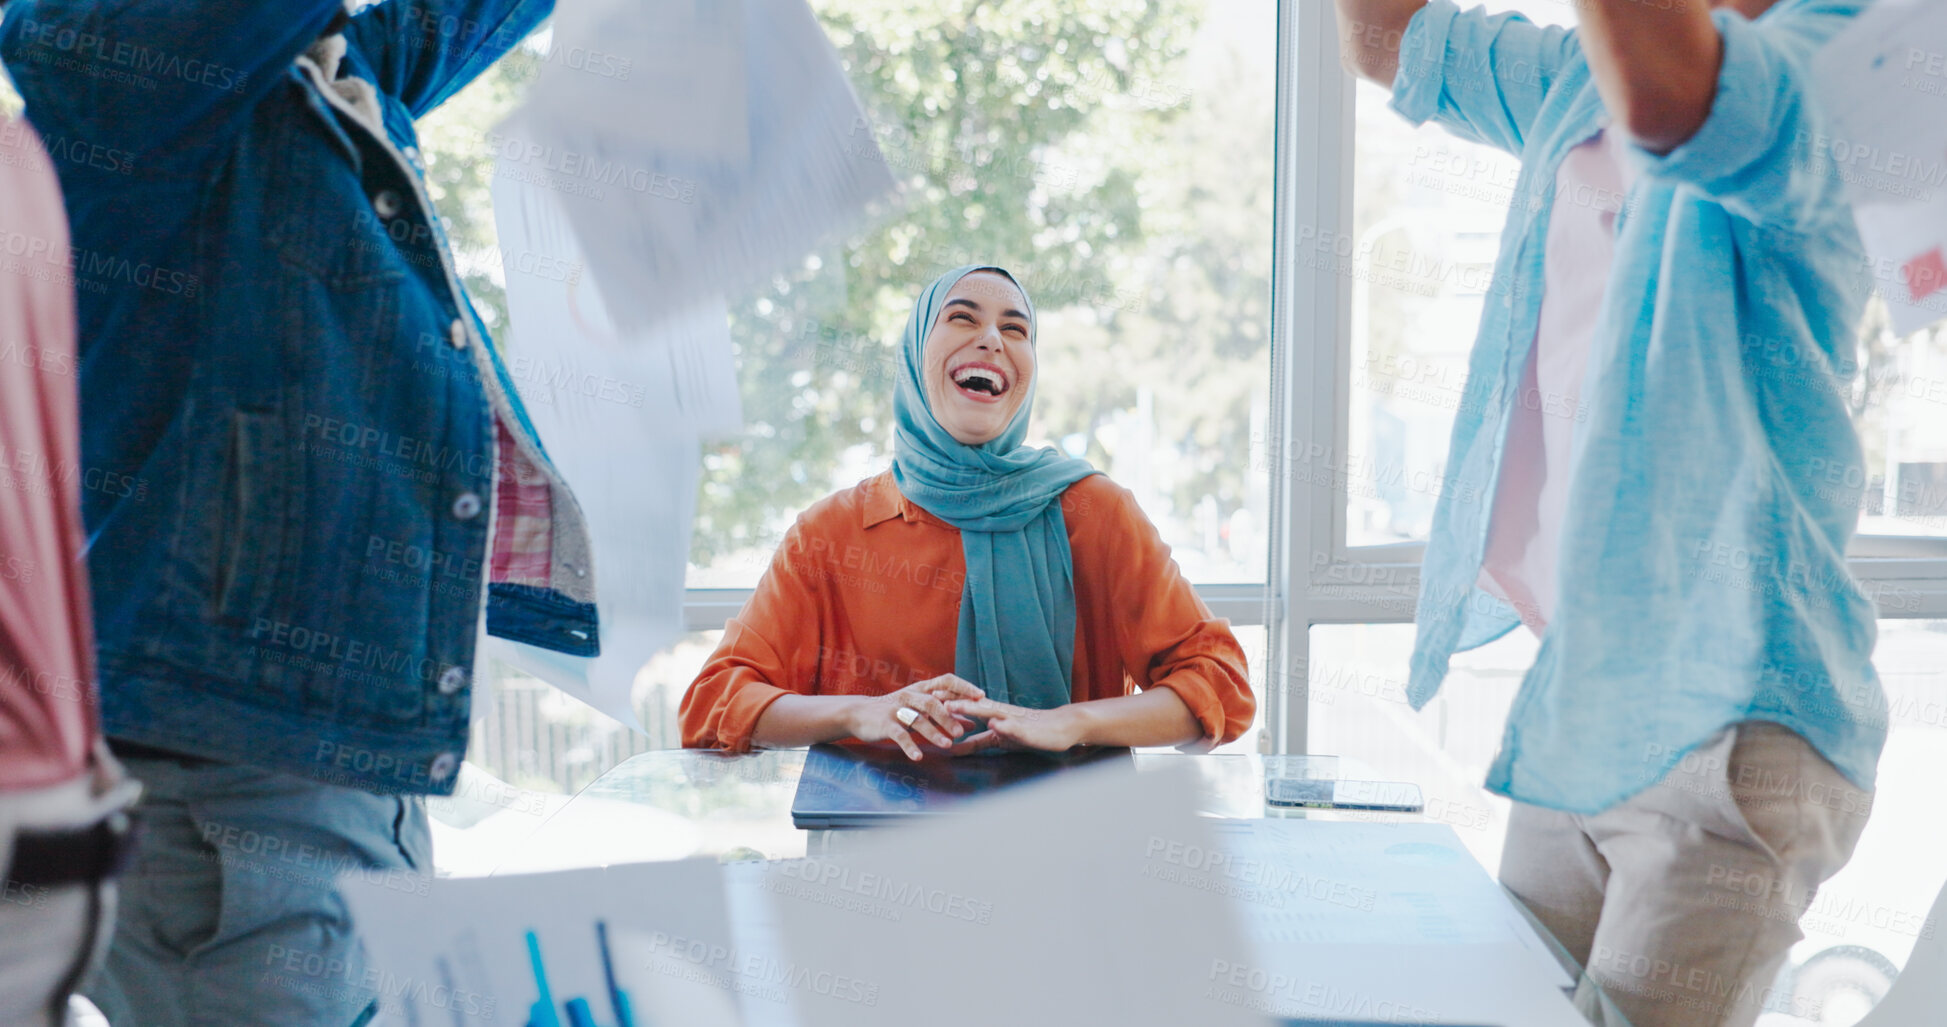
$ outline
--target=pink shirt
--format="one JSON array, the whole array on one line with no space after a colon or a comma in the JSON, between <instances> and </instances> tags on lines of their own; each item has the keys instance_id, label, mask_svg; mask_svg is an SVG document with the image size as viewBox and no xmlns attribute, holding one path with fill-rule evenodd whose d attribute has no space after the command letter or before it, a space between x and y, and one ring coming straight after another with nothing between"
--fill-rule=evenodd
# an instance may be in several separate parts
<instances>
[{"instance_id":1,"label":"pink shirt","mask_svg":"<svg viewBox=\"0 0 1947 1027\"><path fill-rule=\"evenodd\" d=\"M1567 498L1577 427L1589 417L1581 395L1588 356L1614 260L1616 226L1633 173L1622 151L1624 138L1621 133L1601 133L1569 152L1559 169L1546 244L1543 297L1535 341L1508 429L1503 461L1490 518L1480 586L1510 603L1533 632L1540 636L1557 606L1556 560Z\"/></svg>"},{"instance_id":2,"label":"pink shirt","mask_svg":"<svg viewBox=\"0 0 1947 1027\"><path fill-rule=\"evenodd\" d=\"M83 476L79 456L75 311L65 210L52 165L27 123L0 116L0 791L40 788L66 781L84 772L97 729L92 650L93 641L79 504Z\"/></svg>"}]
</instances>

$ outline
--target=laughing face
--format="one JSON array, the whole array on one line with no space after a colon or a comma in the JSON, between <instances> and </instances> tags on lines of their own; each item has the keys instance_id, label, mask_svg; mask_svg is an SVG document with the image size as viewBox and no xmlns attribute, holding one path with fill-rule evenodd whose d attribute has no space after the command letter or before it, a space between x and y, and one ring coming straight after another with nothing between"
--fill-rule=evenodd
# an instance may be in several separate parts
<instances>
[{"instance_id":1,"label":"laughing face","mask_svg":"<svg viewBox=\"0 0 1947 1027\"><path fill-rule=\"evenodd\" d=\"M1018 287L1004 275L979 270L963 277L950 291L924 344L922 380L936 420L957 441L973 447L1001 436L1026 400L1035 370L1033 327L1026 299Z\"/></svg>"}]
</instances>

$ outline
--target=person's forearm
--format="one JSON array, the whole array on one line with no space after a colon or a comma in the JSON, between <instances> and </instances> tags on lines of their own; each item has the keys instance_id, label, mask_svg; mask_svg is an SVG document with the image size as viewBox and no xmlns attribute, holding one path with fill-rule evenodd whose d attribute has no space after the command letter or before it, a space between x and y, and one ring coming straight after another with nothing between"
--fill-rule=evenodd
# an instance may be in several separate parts
<instances>
[{"instance_id":1,"label":"person's forearm","mask_svg":"<svg viewBox=\"0 0 1947 1027\"><path fill-rule=\"evenodd\" d=\"M1398 68L1400 43L1414 15L1427 4L1428 0L1336 0L1342 63L1349 72L1389 88L1393 85Z\"/></svg>"},{"instance_id":2,"label":"person's forearm","mask_svg":"<svg viewBox=\"0 0 1947 1027\"><path fill-rule=\"evenodd\" d=\"M1643 147L1654 152L1668 152L1688 141L1705 124L1714 103L1722 58L1722 39L1705 4L1698 2L1656 5L1633 0L1582 0L1579 29L1582 45L1608 112Z\"/></svg>"},{"instance_id":3,"label":"person's forearm","mask_svg":"<svg viewBox=\"0 0 1947 1027\"><path fill-rule=\"evenodd\" d=\"M845 739L852 736L853 714L862 700L859 696L786 694L769 704L751 729L751 743L759 748L792 748Z\"/></svg>"},{"instance_id":4,"label":"person's forearm","mask_svg":"<svg viewBox=\"0 0 1947 1027\"><path fill-rule=\"evenodd\" d=\"M72 139L87 139L91 145L128 150L140 157L161 150L173 157L201 151L184 141L207 145L224 130L234 130L260 98L281 83L280 76L343 8L343 0L143 0L113 4L41 4L25 10L13 4L0 32L0 49L39 128ZM135 56L166 58L167 74L95 76Z\"/></svg>"},{"instance_id":5,"label":"person's forearm","mask_svg":"<svg viewBox=\"0 0 1947 1027\"><path fill-rule=\"evenodd\" d=\"M1205 737L1202 725L1176 692L1169 688L1153 687L1135 694L1072 704L1062 709L1078 723L1078 744L1100 746L1165 746L1189 744Z\"/></svg>"}]
</instances>

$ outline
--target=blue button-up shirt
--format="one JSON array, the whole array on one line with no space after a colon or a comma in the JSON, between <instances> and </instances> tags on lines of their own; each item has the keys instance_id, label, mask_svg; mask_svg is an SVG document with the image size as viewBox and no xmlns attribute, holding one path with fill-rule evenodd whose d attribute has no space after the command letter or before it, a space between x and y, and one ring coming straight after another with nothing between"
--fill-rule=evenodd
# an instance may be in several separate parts
<instances>
[{"instance_id":1,"label":"blue button-up shirt","mask_svg":"<svg viewBox=\"0 0 1947 1027\"><path fill-rule=\"evenodd\" d=\"M1560 603L1515 701L1487 787L1527 803L1592 814L1653 784L1675 761L1730 723L1769 720L1798 731L1854 783L1870 788L1886 730L1887 705L1871 662L1876 611L1844 563L1868 476L1844 397L1856 365L1857 326L1872 283L1840 179L1815 153L1821 118L1809 96L1809 57L1869 0L1786 0L1754 22L1724 10L1714 15L1725 44L1718 93L1707 121L1693 138L1665 156L1631 148L1640 173L1628 196L1582 393L1592 409L1578 436L1558 562ZM1610 123L1576 32L1435 1L1416 15L1403 39L1392 107L1415 124L1432 119L1458 136L1521 156L1523 162L1452 439L1448 473L1466 487L1443 490L1425 556L1408 698L1421 707L1438 691L1453 653L1492 640L1519 622L1511 608L1476 587L1510 414L1538 328L1547 232L1563 158Z\"/></svg>"}]
</instances>

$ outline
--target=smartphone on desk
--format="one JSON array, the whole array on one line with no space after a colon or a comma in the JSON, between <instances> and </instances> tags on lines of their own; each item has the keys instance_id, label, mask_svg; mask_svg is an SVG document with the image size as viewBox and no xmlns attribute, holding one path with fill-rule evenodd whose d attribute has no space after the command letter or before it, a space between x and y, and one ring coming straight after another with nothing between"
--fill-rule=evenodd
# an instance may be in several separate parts
<instances>
[{"instance_id":1,"label":"smartphone on desk","mask_svg":"<svg viewBox=\"0 0 1947 1027\"><path fill-rule=\"evenodd\" d=\"M1409 813L1423 813L1423 801L1419 787L1410 783L1394 782L1284 778L1269 778L1266 782L1266 801L1273 807L1376 811Z\"/></svg>"}]
</instances>

